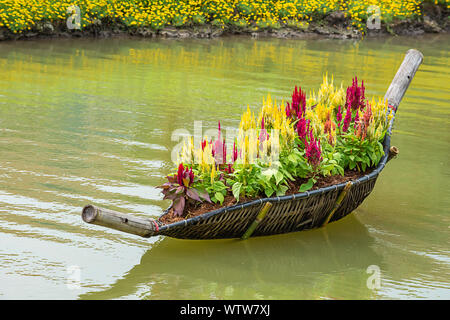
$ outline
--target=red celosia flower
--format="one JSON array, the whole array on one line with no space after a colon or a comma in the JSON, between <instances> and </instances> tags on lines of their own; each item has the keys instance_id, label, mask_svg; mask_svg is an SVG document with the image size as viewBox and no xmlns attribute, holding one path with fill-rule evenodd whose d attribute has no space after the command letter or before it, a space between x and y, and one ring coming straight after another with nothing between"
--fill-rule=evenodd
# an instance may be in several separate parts
<instances>
[{"instance_id":1,"label":"red celosia flower","mask_svg":"<svg viewBox=\"0 0 450 320\"><path fill-rule=\"evenodd\" d=\"M370 120L372 116L371 106L372 105L368 104L363 116L363 120L366 127L368 127L370 122Z\"/></svg>"},{"instance_id":2,"label":"red celosia flower","mask_svg":"<svg viewBox=\"0 0 450 320\"><path fill-rule=\"evenodd\" d=\"M233 163L237 160L238 156L238 150L237 152L236 142L234 142L233 147L232 161Z\"/></svg>"},{"instance_id":3,"label":"red celosia flower","mask_svg":"<svg viewBox=\"0 0 450 320\"><path fill-rule=\"evenodd\" d=\"M187 168L188 167L184 167L182 163L180 163L178 169L177 173L175 176L177 183L185 188L191 186L194 180L194 174L192 170Z\"/></svg>"},{"instance_id":4,"label":"red celosia flower","mask_svg":"<svg viewBox=\"0 0 450 320\"><path fill-rule=\"evenodd\" d=\"M342 119L342 111L341 106L339 106L337 111L336 118L339 129L340 128Z\"/></svg>"},{"instance_id":5,"label":"red celosia flower","mask_svg":"<svg viewBox=\"0 0 450 320\"><path fill-rule=\"evenodd\" d=\"M305 141L307 134L309 130L309 121L311 120L305 120L302 116L297 123L297 133L299 137L302 141Z\"/></svg>"},{"instance_id":6,"label":"red celosia flower","mask_svg":"<svg viewBox=\"0 0 450 320\"><path fill-rule=\"evenodd\" d=\"M205 140L201 142L202 152L206 146L207 142L206 138Z\"/></svg>"},{"instance_id":7,"label":"red celosia flower","mask_svg":"<svg viewBox=\"0 0 450 320\"><path fill-rule=\"evenodd\" d=\"M342 127L343 132L347 132L348 129L351 121L352 119L352 112L350 104L348 107L347 105L346 115L344 119L343 128Z\"/></svg>"},{"instance_id":8,"label":"red celosia flower","mask_svg":"<svg viewBox=\"0 0 450 320\"><path fill-rule=\"evenodd\" d=\"M215 159L215 162L218 164L222 164L224 163L223 150L223 145L221 141L220 140L216 140L213 147L212 153Z\"/></svg>"},{"instance_id":9,"label":"red celosia flower","mask_svg":"<svg viewBox=\"0 0 450 320\"><path fill-rule=\"evenodd\" d=\"M224 137L222 146L223 152L222 151L223 158L223 163L227 163L226 162L227 149L226 146L225 139Z\"/></svg>"},{"instance_id":10,"label":"red celosia flower","mask_svg":"<svg viewBox=\"0 0 450 320\"><path fill-rule=\"evenodd\" d=\"M306 97L305 93L301 90L301 86L298 89L296 85L293 93L292 96L292 104L288 103L287 101L286 111L287 118L300 119L305 112L306 104Z\"/></svg>"},{"instance_id":11,"label":"red celosia flower","mask_svg":"<svg viewBox=\"0 0 450 320\"><path fill-rule=\"evenodd\" d=\"M183 185L183 181L182 181L184 169L184 167L182 163L179 164L176 180L177 178L177 182L179 185Z\"/></svg>"},{"instance_id":12,"label":"red celosia flower","mask_svg":"<svg viewBox=\"0 0 450 320\"><path fill-rule=\"evenodd\" d=\"M222 164L226 163L226 149L225 140L224 138L222 143L221 138L221 131L220 120L218 123L218 139L213 143L212 150L212 154L215 159L216 164Z\"/></svg>"},{"instance_id":13,"label":"red celosia flower","mask_svg":"<svg viewBox=\"0 0 450 320\"><path fill-rule=\"evenodd\" d=\"M194 174L192 170L192 167L189 172L190 184L191 185L193 183L194 179Z\"/></svg>"},{"instance_id":14,"label":"red celosia flower","mask_svg":"<svg viewBox=\"0 0 450 320\"><path fill-rule=\"evenodd\" d=\"M305 156L307 160L315 170L322 160L321 153L320 140L315 140L312 134L312 132L309 132L309 142L305 140Z\"/></svg>"},{"instance_id":15,"label":"red celosia flower","mask_svg":"<svg viewBox=\"0 0 450 320\"><path fill-rule=\"evenodd\" d=\"M261 124L261 128L259 138L260 144L260 148L262 151L262 144L264 141L269 139L269 135L266 130L264 126L264 118L263 116Z\"/></svg>"},{"instance_id":16,"label":"red celosia flower","mask_svg":"<svg viewBox=\"0 0 450 320\"><path fill-rule=\"evenodd\" d=\"M354 121L355 125L357 125L360 119L359 118L359 111L357 110Z\"/></svg>"},{"instance_id":17,"label":"red celosia flower","mask_svg":"<svg viewBox=\"0 0 450 320\"><path fill-rule=\"evenodd\" d=\"M361 87L358 87L358 81L356 76L352 81L352 86L347 88L346 103L346 105L351 107L352 110L363 109L365 106L365 95L364 97L365 91L364 83L362 80Z\"/></svg>"}]
</instances>

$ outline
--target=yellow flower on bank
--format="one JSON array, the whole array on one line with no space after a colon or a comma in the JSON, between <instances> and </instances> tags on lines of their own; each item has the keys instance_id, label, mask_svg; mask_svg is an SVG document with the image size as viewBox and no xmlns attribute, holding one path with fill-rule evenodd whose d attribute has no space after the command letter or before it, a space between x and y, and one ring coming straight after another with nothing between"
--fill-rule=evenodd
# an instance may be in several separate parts
<instances>
[{"instance_id":1,"label":"yellow flower on bank","mask_svg":"<svg viewBox=\"0 0 450 320\"><path fill-rule=\"evenodd\" d=\"M372 12L368 11L369 6L377 6L380 10L382 20L396 18L406 18L423 15L420 9L423 0L350 0L346 1L328 0L301 1L295 0L269 0L265 1L235 0L199 0L195 1L165 0L133 1L107 0L79 0L75 2L64 0L0 0L0 26L6 26L12 31L22 32L39 21L50 21L54 22L68 19L66 9L73 5L79 7L85 27L97 19L107 18L111 20L117 19L127 25L134 26L143 26L186 25L191 25L195 17L201 16L205 23L215 23L223 28L232 21L244 21L248 24L252 24L255 29L269 27L274 27L289 20L291 24L306 27L315 15L320 15L339 10L343 11L346 17L351 18L352 22L361 32L365 30L365 22L368 16L377 17L377 11Z\"/></svg>"}]
</instances>

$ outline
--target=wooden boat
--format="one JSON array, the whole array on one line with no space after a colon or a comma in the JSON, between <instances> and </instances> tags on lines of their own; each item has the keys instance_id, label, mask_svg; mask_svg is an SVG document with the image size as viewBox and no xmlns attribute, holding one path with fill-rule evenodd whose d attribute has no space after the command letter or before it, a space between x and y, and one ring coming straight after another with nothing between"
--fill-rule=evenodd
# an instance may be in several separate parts
<instances>
[{"instance_id":1,"label":"wooden boat","mask_svg":"<svg viewBox=\"0 0 450 320\"><path fill-rule=\"evenodd\" d=\"M85 222L111 228L145 237L161 235L177 238L188 239L206 239L239 238L246 239L251 236L258 236L271 235L305 230L320 227L344 217L357 208L372 191L379 175L389 160L398 153L398 149L390 145L391 133L395 116L390 121L388 132L383 140L384 155L378 165L368 174L355 180L311 191L280 197L263 198L252 201L218 209L179 222L164 224L158 220L141 218L90 205L85 206L82 211L82 218ZM391 84L388 89L385 96L395 115L401 100L420 65L423 60L423 55L417 50L409 49ZM163 214L167 214L170 207Z\"/></svg>"}]
</instances>

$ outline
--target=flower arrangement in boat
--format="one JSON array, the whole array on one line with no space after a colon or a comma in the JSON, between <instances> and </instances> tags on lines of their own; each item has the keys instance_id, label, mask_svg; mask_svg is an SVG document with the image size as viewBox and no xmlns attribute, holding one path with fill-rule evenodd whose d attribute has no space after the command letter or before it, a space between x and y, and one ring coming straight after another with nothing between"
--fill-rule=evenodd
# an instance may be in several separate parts
<instances>
[{"instance_id":1,"label":"flower arrangement in boat","mask_svg":"<svg viewBox=\"0 0 450 320\"><path fill-rule=\"evenodd\" d=\"M352 84L345 91L342 84L336 87L326 74L318 91L307 94L299 87L295 87L290 101L278 103L269 94L256 114L249 108L242 114L238 133L231 143L226 141L219 121L217 137L212 139L204 138L196 146L193 137L187 139L178 157L178 171L167 177L168 182L161 186L165 198L173 201L172 209L175 216L186 216L185 208L187 203L194 205L204 202L224 205L224 200L231 197L236 202L248 199L277 196L307 191L314 187L319 180L329 177L343 177L349 172L364 172L377 165L384 154L382 143L393 115L386 102L381 99L366 99L364 82L359 83L356 77L352 80Z\"/></svg>"}]
</instances>

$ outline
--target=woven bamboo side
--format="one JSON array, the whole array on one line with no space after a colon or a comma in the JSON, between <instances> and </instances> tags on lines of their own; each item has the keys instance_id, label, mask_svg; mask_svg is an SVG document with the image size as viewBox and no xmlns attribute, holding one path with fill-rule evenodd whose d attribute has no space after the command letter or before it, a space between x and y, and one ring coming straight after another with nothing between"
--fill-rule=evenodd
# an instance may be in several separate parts
<instances>
[{"instance_id":1,"label":"woven bamboo side","mask_svg":"<svg viewBox=\"0 0 450 320\"><path fill-rule=\"evenodd\" d=\"M321 226L334 206L342 189L332 189L325 192L318 193L302 198L286 197L272 201L272 206L254 232L252 236L259 236L286 233L316 228ZM242 205L198 219L175 224L162 229L159 234L181 239L207 239L238 238L242 236L255 218L265 203L261 201L259 204L247 206ZM370 193L373 190L377 176L370 179L354 184L333 216L330 221L339 220L357 208Z\"/></svg>"},{"instance_id":2,"label":"woven bamboo side","mask_svg":"<svg viewBox=\"0 0 450 320\"><path fill-rule=\"evenodd\" d=\"M337 221L356 209L373 190L377 179L376 177L359 184L353 186L350 191L345 198L339 209L335 212L334 216L329 221Z\"/></svg>"}]
</instances>

